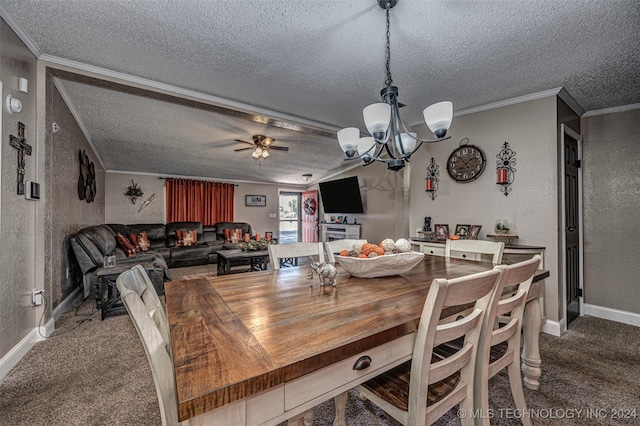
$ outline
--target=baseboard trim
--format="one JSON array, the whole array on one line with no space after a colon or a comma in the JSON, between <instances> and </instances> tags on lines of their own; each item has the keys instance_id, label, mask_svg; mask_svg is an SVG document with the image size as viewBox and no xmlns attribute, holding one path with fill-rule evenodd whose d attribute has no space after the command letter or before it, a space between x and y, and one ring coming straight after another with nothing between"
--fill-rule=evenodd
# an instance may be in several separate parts
<instances>
[{"instance_id":1,"label":"baseboard trim","mask_svg":"<svg viewBox=\"0 0 640 426\"><path fill-rule=\"evenodd\" d=\"M588 315L599 318L640 327L640 314L606 307L589 304L585 303L583 306L584 310L583 315Z\"/></svg>"},{"instance_id":2,"label":"baseboard trim","mask_svg":"<svg viewBox=\"0 0 640 426\"><path fill-rule=\"evenodd\" d=\"M26 354L34 345L36 343L43 340L53 332L55 328L55 320L52 318L43 326L35 328L29 333L0 360L0 380L2 380L9 372Z\"/></svg>"},{"instance_id":3,"label":"baseboard trim","mask_svg":"<svg viewBox=\"0 0 640 426\"><path fill-rule=\"evenodd\" d=\"M554 321L546 319L541 326L541 331L548 334L558 337L562 335L566 331L565 320L558 321Z\"/></svg>"},{"instance_id":4,"label":"baseboard trim","mask_svg":"<svg viewBox=\"0 0 640 426\"><path fill-rule=\"evenodd\" d=\"M52 318L57 321L63 313L67 311L75 300L80 294L80 287L76 287L72 293L68 296L58 305L56 307L52 312Z\"/></svg>"}]
</instances>

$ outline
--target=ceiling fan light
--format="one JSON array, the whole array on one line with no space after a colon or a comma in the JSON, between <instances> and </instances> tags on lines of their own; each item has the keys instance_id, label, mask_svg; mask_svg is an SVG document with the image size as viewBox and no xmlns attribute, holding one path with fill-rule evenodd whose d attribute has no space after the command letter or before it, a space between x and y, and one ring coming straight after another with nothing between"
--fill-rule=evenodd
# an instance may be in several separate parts
<instances>
[{"instance_id":1,"label":"ceiling fan light","mask_svg":"<svg viewBox=\"0 0 640 426\"><path fill-rule=\"evenodd\" d=\"M262 158L266 159L267 158L270 156L269 152L265 149L263 149L262 152Z\"/></svg>"},{"instance_id":2,"label":"ceiling fan light","mask_svg":"<svg viewBox=\"0 0 640 426\"><path fill-rule=\"evenodd\" d=\"M416 141L417 134L412 132L408 133L403 133L395 138L395 142L397 150L401 156L408 155L412 154L416 147Z\"/></svg>"},{"instance_id":3,"label":"ceiling fan light","mask_svg":"<svg viewBox=\"0 0 640 426\"><path fill-rule=\"evenodd\" d=\"M390 124L391 116L391 105L384 103L376 103L368 106L363 110L363 116L366 127L370 134L375 137L380 134L385 134Z\"/></svg>"},{"instance_id":4,"label":"ceiling fan light","mask_svg":"<svg viewBox=\"0 0 640 426\"><path fill-rule=\"evenodd\" d=\"M357 144L360 137L360 130L354 127L349 128L345 128L337 132L337 136L339 144L342 150L346 153L348 157L353 157L357 148Z\"/></svg>"},{"instance_id":5,"label":"ceiling fan light","mask_svg":"<svg viewBox=\"0 0 640 426\"><path fill-rule=\"evenodd\" d=\"M255 149L252 153L252 157L255 159L258 159L260 156L261 155L257 153Z\"/></svg>"},{"instance_id":6,"label":"ceiling fan light","mask_svg":"<svg viewBox=\"0 0 640 426\"><path fill-rule=\"evenodd\" d=\"M426 108L423 112L424 119L429 129L439 138L444 137L449 129L453 118L453 104L449 101L444 101L432 105Z\"/></svg>"},{"instance_id":7,"label":"ceiling fan light","mask_svg":"<svg viewBox=\"0 0 640 426\"><path fill-rule=\"evenodd\" d=\"M262 154L263 150L262 148L258 146L258 147L255 148L255 152L259 157Z\"/></svg>"}]
</instances>

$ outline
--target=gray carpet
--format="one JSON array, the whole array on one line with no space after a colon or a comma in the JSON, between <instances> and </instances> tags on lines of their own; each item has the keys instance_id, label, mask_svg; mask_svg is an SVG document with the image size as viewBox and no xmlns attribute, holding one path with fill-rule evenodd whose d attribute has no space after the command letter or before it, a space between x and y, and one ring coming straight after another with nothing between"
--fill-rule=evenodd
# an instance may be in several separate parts
<instances>
[{"instance_id":1,"label":"gray carpet","mask_svg":"<svg viewBox=\"0 0 640 426\"><path fill-rule=\"evenodd\" d=\"M56 324L56 330L50 338L35 345L0 383L0 425L160 425L160 414L151 374L142 346L128 315L110 317L101 322L92 296L65 313ZM542 334L540 339L543 365L540 391L524 390L534 425L611 425L640 424L640 385L640 328L589 317L580 317L571 325L571 329L560 338ZM491 407L495 416L491 421L494 426L519 424L512 411L515 407L511 399L507 376L501 372L490 383ZM347 425L399 425L369 401L361 400L356 392L350 391L347 408ZM328 401L315 408L314 426L331 426L334 416L333 402ZM171 269L174 279L187 275L215 274L214 266ZM461 424L453 411L435 423L440 426ZM633 415L635 409L636 418L614 420L613 414Z\"/></svg>"}]
</instances>

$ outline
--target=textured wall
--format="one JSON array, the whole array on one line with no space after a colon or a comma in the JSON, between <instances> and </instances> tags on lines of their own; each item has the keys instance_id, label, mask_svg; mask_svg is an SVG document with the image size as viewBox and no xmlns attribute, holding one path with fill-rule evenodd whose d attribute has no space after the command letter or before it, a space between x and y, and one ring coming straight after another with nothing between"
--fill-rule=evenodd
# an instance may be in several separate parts
<instances>
[{"instance_id":1,"label":"textured wall","mask_svg":"<svg viewBox=\"0 0 640 426\"><path fill-rule=\"evenodd\" d=\"M146 175L115 173L106 173L105 181L106 198L105 205L105 223L114 223L130 224L139 223L165 223L166 218L165 209L165 180L160 179L156 176ZM130 198L124 195L130 185L132 179L142 190L144 194L142 197L138 197L135 204L132 204ZM153 194L155 194L153 201L140 211L138 211L145 200Z\"/></svg>"},{"instance_id":2,"label":"textured wall","mask_svg":"<svg viewBox=\"0 0 640 426\"><path fill-rule=\"evenodd\" d=\"M583 142L584 246L584 283L585 303L636 313L640 313L640 264L637 259L640 248L640 138L640 109L583 118Z\"/></svg>"},{"instance_id":3,"label":"textured wall","mask_svg":"<svg viewBox=\"0 0 640 426\"><path fill-rule=\"evenodd\" d=\"M83 227L103 223L104 219L105 197L104 171L67 106L52 82L47 81L47 119L49 123L56 122L61 130L55 134L47 132L46 156L47 192L45 227L47 234L45 276L51 297L51 303L54 308L70 294L79 283L75 281L73 272L67 279L66 269L69 265L65 237ZM94 163L97 189L95 201L91 203L79 199L77 185L79 173L79 153L85 149L89 160Z\"/></svg>"},{"instance_id":4,"label":"textured wall","mask_svg":"<svg viewBox=\"0 0 640 426\"><path fill-rule=\"evenodd\" d=\"M35 263L34 255L37 235L35 230L36 212L36 201L27 201L25 195L16 195L17 150L9 145L9 135L17 135L18 121L26 125L25 136L28 144L32 145L32 156L25 156L26 169L25 180L37 180L36 158L37 154L36 131L36 59L7 25L4 20L0 19L0 79L3 83L2 104L1 103L2 131L0 142L0 233L3 237L3 244L0 253L0 263L2 267L0 277L0 359L14 346L22 340L36 325L35 319L37 309L31 305L31 289L35 287ZM21 100L24 109L18 114L8 114L4 105L5 96L9 94ZM29 94L18 92L18 81L20 77L29 79ZM38 284L42 288L42 283Z\"/></svg>"},{"instance_id":5,"label":"textured wall","mask_svg":"<svg viewBox=\"0 0 640 426\"><path fill-rule=\"evenodd\" d=\"M492 233L495 220L502 217L512 224L511 229L519 235L518 244L546 246L545 267L550 270L551 276L546 281L546 314L549 319L558 321L560 317L559 301L562 295L559 285L556 255L558 247L557 214L557 166L556 97L550 97L472 114L455 117L450 131L451 139L447 141L423 146L412 159L410 194L410 230L413 235L416 228L421 228L425 216L432 216L432 224L449 224L450 231L454 232L456 224L478 224L483 226L479 237L486 240L487 233ZM477 180L467 183L457 183L447 174L446 163L448 157L463 138L469 138L469 143L479 146L485 153L488 162L484 172ZM496 156L505 140L516 153L517 170L511 192L505 197L496 183ZM425 192L426 168L432 155L440 168L440 180L436 198L432 201ZM424 137L428 137L426 126L420 125L415 128Z\"/></svg>"}]
</instances>

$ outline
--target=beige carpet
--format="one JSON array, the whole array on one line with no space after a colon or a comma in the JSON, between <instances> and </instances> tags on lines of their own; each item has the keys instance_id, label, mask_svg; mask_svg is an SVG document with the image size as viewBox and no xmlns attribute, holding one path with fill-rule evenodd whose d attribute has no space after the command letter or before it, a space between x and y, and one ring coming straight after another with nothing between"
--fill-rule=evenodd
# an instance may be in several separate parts
<instances>
[{"instance_id":1,"label":"beige carpet","mask_svg":"<svg viewBox=\"0 0 640 426\"><path fill-rule=\"evenodd\" d=\"M55 333L47 340L36 344L0 383L0 425L160 425L159 409L150 370L141 343L127 314L101 320L92 296L63 315L57 323ZM572 324L569 332L559 338L543 334L540 338L544 372L539 392L525 389L525 396L534 416L533 425L613 425L640 424L638 419L612 419L613 409L634 411L640 417L640 328L582 316ZM491 407L494 411L493 425L519 425L511 410L515 408L510 396L508 380L502 372L490 382ZM368 401L360 400L355 392L350 391L347 407L347 425L399 425ZM317 406L313 425L331 426L334 416L333 402L329 401ZM172 269L174 279L190 275L215 273L214 264L203 267ZM440 426L461 424L454 411L435 423ZM602 415L607 413L607 418L586 418L589 409Z\"/></svg>"}]
</instances>

